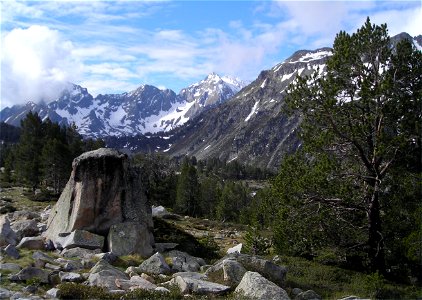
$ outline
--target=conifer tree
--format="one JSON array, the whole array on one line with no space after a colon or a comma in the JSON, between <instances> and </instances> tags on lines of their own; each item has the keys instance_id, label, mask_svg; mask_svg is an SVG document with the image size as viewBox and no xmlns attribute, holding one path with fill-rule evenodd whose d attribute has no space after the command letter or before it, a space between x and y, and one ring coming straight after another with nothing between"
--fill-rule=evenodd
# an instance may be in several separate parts
<instances>
[{"instance_id":1,"label":"conifer tree","mask_svg":"<svg viewBox=\"0 0 422 300\"><path fill-rule=\"evenodd\" d=\"M297 176L290 179L290 184L286 182L286 178L279 177L278 188L287 203L308 209L314 207L314 213L320 214L324 212L335 221L366 234L366 238L361 247L366 252L370 270L385 272L386 237L383 225L384 214L391 198L391 184L395 181L401 181L401 177L393 177L395 169L405 163L420 161L421 141L422 73L422 54L411 46L408 41L404 41L393 51L390 46L386 25L374 26L368 18L365 24L352 35L342 31L336 37L333 48L333 54L327 62L327 74L321 77L317 72L311 77L299 78L289 89L287 102L291 109L298 111L303 119L301 127L301 136L304 141L303 171L308 174L297 174L296 169L291 169ZM411 168L420 174L420 162ZM316 225L321 224L322 219L312 218ZM413 181L417 189L417 175ZM285 177L289 172L281 170ZM313 173L313 178L307 175Z\"/></svg>"}]
</instances>

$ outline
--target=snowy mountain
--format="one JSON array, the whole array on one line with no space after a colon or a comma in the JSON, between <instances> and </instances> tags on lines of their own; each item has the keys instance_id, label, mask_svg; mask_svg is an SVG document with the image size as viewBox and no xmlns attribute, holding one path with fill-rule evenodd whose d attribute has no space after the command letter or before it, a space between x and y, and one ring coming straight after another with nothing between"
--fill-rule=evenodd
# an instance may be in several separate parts
<instances>
[{"instance_id":1,"label":"snowy mountain","mask_svg":"<svg viewBox=\"0 0 422 300\"><path fill-rule=\"evenodd\" d=\"M150 85L143 85L131 92L120 94L97 95L94 99L85 88L72 84L62 92L58 99L48 104L43 103L37 104L30 102L24 105L6 108L0 112L0 120L12 125L19 126L21 120L30 111L37 112L42 119L49 117L52 121L67 125L74 122L79 127L79 132L85 136L96 137L131 135L167 131L181 125L204 110L219 104L223 103L236 94L246 83L238 79L227 77L221 77L214 73L203 80L184 89L177 96L171 89L162 90Z\"/></svg>"}]
</instances>

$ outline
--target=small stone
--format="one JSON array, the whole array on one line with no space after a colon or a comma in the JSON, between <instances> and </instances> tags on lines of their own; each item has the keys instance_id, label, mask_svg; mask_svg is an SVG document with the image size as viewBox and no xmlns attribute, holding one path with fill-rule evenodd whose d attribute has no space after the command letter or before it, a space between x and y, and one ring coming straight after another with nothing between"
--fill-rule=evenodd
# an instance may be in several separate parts
<instances>
[{"instance_id":1,"label":"small stone","mask_svg":"<svg viewBox=\"0 0 422 300\"><path fill-rule=\"evenodd\" d=\"M22 268L17 264L11 263L0 263L0 271L2 270L6 270L11 271L15 273L19 272Z\"/></svg>"},{"instance_id":2,"label":"small stone","mask_svg":"<svg viewBox=\"0 0 422 300\"><path fill-rule=\"evenodd\" d=\"M24 248L32 250L44 250L45 248L44 238L40 236L36 236L38 237L24 237L17 246L17 248Z\"/></svg>"},{"instance_id":3,"label":"small stone","mask_svg":"<svg viewBox=\"0 0 422 300\"><path fill-rule=\"evenodd\" d=\"M80 282L84 281L83 277L78 273L70 272L60 272L59 275L61 282Z\"/></svg>"},{"instance_id":4,"label":"small stone","mask_svg":"<svg viewBox=\"0 0 422 300\"><path fill-rule=\"evenodd\" d=\"M30 285L25 287L22 289L23 292L31 294L35 293L38 289L38 287L34 285Z\"/></svg>"},{"instance_id":5,"label":"small stone","mask_svg":"<svg viewBox=\"0 0 422 300\"><path fill-rule=\"evenodd\" d=\"M142 278L154 284L155 284L155 280L150 276L148 274L143 273L141 274L141 278Z\"/></svg>"},{"instance_id":6,"label":"small stone","mask_svg":"<svg viewBox=\"0 0 422 300\"><path fill-rule=\"evenodd\" d=\"M61 270L61 267L53 264L47 263L46 263L44 267L47 269L58 271Z\"/></svg>"},{"instance_id":7,"label":"small stone","mask_svg":"<svg viewBox=\"0 0 422 300\"><path fill-rule=\"evenodd\" d=\"M19 252L16 248L16 247L10 244L10 245L7 246L4 250L7 255L15 259L19 259L20 257Z\"/></svg>"},{"instance_id":8,"label":"small stone","mask_svg":"<svg viewBox=\"0 0 422 300\"><path fill-rule=\"evenodd\" d=\"M13 294L12 292L7 289L0 287L0 299L9 299Z\"/></svg>"},{"instance_id":9,"label":"small stone","mask_svg":"<svg viewBox=\"0 0 422 300\"><path fill-rule=\"evenodd\" d=\"M314 291L312 290L308 290L299 294L295 297L295 300L320 300L323 298Z\"/></svg>"},{"instance_id":10,"label":"small stone","mask_svg":"<svg viewBox=\"0 0 422 300\"><path fill-rule=\"evenodd\" d=\"M171 271L169 266L166 262L163 256L158 252L143 262L142 263L139 267L141 271L146 273L153 274L169 274Z\"/></svg>"},{"instance_id":11,"label":"small stone","mask_svg":"<svg viewBox=\"0 0 422 300\"><path fill-rule=\"evenodd\" d=\"M59 296L59 289L57 288L53 288L47 291L45 296L47 297L45 298L58 298Z\"/></svg>"}]
</instances>

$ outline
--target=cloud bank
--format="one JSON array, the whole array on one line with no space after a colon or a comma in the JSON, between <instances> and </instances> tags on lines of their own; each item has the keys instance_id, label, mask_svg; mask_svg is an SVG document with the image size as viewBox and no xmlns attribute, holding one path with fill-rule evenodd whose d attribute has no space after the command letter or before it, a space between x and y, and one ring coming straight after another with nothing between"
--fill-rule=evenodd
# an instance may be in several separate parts
<instances>
[{"instance_id":1,"label":"cloud bank","mask_svg":"<svg viewBox=\"0 0 422 300\"><path fill-rule=\"evenodd\" d=\"M73 46L71 42L63 39L60 35L58 31L52 30L44 26L35 25L25 29L17 28L4 35L2 39L1 66L1 97L2 101L1 106L4 107L14 104L22 104L28 101L51 101L66 87L67 83L72 81L79 75L78 68L78 63L72 55Z\"/></svg>"}]
</instances>

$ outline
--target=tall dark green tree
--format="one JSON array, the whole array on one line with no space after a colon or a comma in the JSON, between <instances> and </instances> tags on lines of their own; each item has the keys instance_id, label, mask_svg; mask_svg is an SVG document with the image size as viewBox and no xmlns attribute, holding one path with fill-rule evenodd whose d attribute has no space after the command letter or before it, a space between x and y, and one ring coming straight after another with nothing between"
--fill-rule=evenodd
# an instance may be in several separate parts
<instances>
[{"instance_id":1,"label":"tall dark green tree","mask_svg":"<svg viewBox=\"0 0 422 300\"><path fill-rule=\"evenodd\" d=\"M200 188L198 180L198 176L197 171L194 165L192 165L188 159L185 159L182 164L181 173L178 179L176 194L175 211L179 213L186 214L192 216L197 216L199 212L200 194Z\"/></svg>"},{"instance_id":2,"label":"tall dark green tree","mask_svg":"<svg viewBox=\"0 0 422 300\"><path fill-rule=\"evenodd\" d=\"M38 114L36 113L29 112L26 118L21 121L21 134L18 147L17 146L16 163L16 170L20 179L28 183L34 188L38 186L40 182L41 170L41 153L43 146L43 130L42 121Z\"/></svg>"},{"instance_id":3,"label":"tall dark green tree","mask_svg":"<svg viewBox=\"0 0 422 300\"><path fill-rule=\"evenodd\" d=\"M391 49L386 25L377 26L370 23L369 17L365 24L355 33L351 35L343 31L336 35L333 48L333 54L327 63L327 72L325 76L316 75L298 79L289 89L287 103L294 111L298 111L302 117L301 136L304 141L304 149L307 153L304 171L314 172L315 182L319 182L320 186L313 184L306 186L312 181L305 175L289 179L295 183L288 185L282 185L284 178L279 178L279 183L285 190L279 192L289 195L287 201L303 207L314 207L314 213L326 213L328 217L365 232L367 238L363 243L371 271L385 271L385 261L386 239L383 223L385 219L385 208L391 199L391 183L402 179L396 176L394 170L412 162L417 164L404 172L420 173L422 86L422 54L411 46L407 40L398 45L396 51ZM412 181L413 189L418 189L419 176L404 176Z\"/></svg>"}]
</instances>

